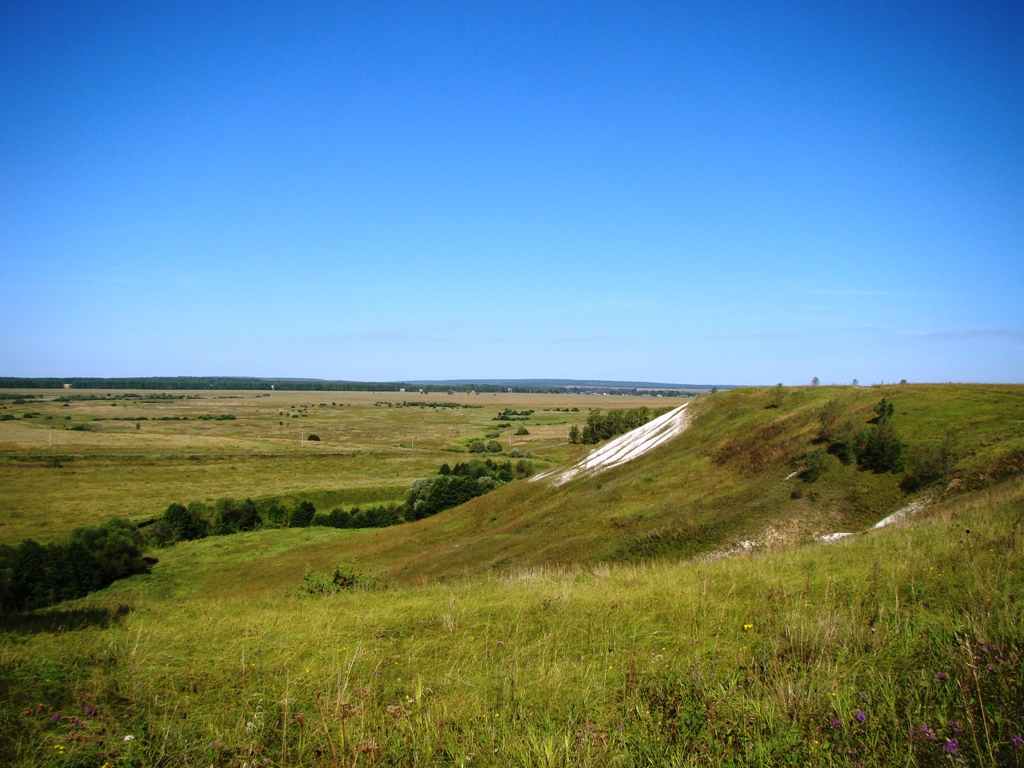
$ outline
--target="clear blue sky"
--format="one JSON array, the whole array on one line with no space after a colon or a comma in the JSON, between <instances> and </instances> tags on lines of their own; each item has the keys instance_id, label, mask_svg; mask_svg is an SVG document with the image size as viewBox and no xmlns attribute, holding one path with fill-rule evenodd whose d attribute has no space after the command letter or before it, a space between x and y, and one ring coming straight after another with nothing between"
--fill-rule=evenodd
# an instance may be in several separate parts
<instances>
[{"instance_id":1,"label":"clear blue sky","mask_svg":"<svg viewBox=\"0 0 1024 768\"><path fill-rule=\"evenodd\" d=\"M1024 3L1001 3L481 3L45 3L8 0L0 9L0 375L225 375L292 376L362 380L559 377L735 384L825 381L1024 381Z\"/></svg>"}]
</instances>

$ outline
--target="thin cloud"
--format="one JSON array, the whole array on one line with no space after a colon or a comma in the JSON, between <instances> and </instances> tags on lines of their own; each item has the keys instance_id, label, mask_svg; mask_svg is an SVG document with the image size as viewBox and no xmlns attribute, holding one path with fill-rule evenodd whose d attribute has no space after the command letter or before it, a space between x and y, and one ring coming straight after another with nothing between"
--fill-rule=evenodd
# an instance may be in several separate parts
<instances>
[{"instance_id":1,"label":"thin cloud","mask_svg":"<svg viewBox=\"0 0 1024 768\"><path fill-rule=\"evenodd\" d=\"M969 340L985 338L997 338L1018 341L1024 340L1024 333L1016 332L1004 329L968 329L964 330L945 330L920 334L926 338L934 338L944 340Z\"/></svg>"}]
</instances>

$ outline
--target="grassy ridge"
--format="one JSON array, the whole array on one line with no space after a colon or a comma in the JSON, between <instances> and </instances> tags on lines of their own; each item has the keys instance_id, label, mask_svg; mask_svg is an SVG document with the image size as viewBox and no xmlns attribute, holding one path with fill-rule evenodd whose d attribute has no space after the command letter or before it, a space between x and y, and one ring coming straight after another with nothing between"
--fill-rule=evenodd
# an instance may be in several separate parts
<instances>
[{"instance_id":1,"label":"grassy ridge","mask_svg":"<svg viewBox=\"0 0 1024 768\"><path fill-rule=\"evenodd\" d=\"M412 526L371 532L338 542L331 555L387 568L390 575L407 584L516 567L687 557L730 548L738 540L793 543L812 540L816 535L863 530L916 498L930 499L975 490L1024 472L1024 388L1008 386L901 386L864 388L810 387L790 390L777 405L775 392L753 389L724 392L694 403L695 423L674 441L622 467L555 488L545 483L516 483ZM884 395L895 403L894 425L907 443L909 458L950 440L957 458L943 484L913 495L901 488L901 474L867 472L829 456L825 474L811 485L788 476L802 468L805 454L817 447L818 412L830 399L838 399L857 423L867 427L876 405Z\"/></svg>"},{"instance_id":2,"label":"grassy ridge","mask_svg":"<svg viewBox=\"0 0 1024 768\"><path fill-rule=\"evenodd\" d=\"M52 611L4 627L0 649L0 759L13 765L595 765L946 765L1016 765L1024 762L1013 738L1023 736L1024 484L1014 481L936 505L914 526L890 528L838 545L797 547L713 562L622 565L560 571L540 569L504 576L324 598L278 596L163 600L159 591L127 582L64 612Z\"/></svg>"}]
</instances>

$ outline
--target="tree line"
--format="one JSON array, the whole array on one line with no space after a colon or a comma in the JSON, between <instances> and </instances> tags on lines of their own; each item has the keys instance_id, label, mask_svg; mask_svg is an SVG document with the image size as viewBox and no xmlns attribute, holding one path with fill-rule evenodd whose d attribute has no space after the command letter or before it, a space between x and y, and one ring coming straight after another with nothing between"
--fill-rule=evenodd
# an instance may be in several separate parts
<instances>
[{"instance_id":1,"label":"tree line","mask_svg":"<svg viewBox=\"0 0 1024 768\"><path fill-rule=\"evenodd\" d=\"M112 584L116 580L140 573L148 573L156 561L143 555L145 542L138 528L129 522L114 518L101 525L75 528L66 541L54 541L43 545L29 538L16 546L0 545L0 612L32 610L79 597Z\"/></svg>"},{"instance_id":2,"label":"tree line","mask_svg":"<svg viewBox=\"0 0 1024 768\"><path fill-rule=\"evenodd\" d=\"M571 425L568 436L571 443L595 444L635 429L649 422L655 416L655 412L645 406L632 409L625 409L613 410L603 413L599 410L591 411L588 415L586 424L581 431L577 425Z\"/></svg>"},{"instance_id":3,"label":"tree line","mask_svg":"<svg viewBox=\"0 0 1024 768\"><path fill-rule=\"evenodd\" d=\"M310 500L299 500L290 507L275 499L263 500L222 498L211 504L198 501L169 504L160 517L137 526L122 519L113 519L101 525L76 528L66 540L41 544L29 538L16 546L0 545L0 612L32 610L83 596L129 576L149 572L156 559L144 555L145 550L163 548L182 542L267 528L333 527L342 529L384 527L419 520L468 501L512 480L532 475L533 463L524 457L516 462L473 459L450 466L444 463L436 475L414 482L401 501L348 509L336 508L322 514Z\"/></svg>"}]
</instances>

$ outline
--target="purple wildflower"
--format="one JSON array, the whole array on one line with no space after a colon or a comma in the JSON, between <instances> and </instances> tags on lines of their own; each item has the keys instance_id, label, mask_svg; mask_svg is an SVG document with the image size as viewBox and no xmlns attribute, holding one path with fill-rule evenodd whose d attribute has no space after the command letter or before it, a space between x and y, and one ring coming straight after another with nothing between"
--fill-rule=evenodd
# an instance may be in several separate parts
<instances>
[{"instance_id":1,"label":"purple wildflower","mask_svg":"<svg viewBox=\"0 0 1024 768\"><path fill-rule=\"evenodd\" d=\"M943 672L936 672L934 676L935 680L940 682L948 679L948 675Z\"/></svg>"},{"instance_id":2,"label":"purple wildflower","mask_svg":"<svg viewBox=\"0 0 1024 768\"><path fill-rule=\"evenodd\" d=\"M987 666L987 670L990 674L995 672L995 668L992 664L988 664Z\"/></svg>"},{"instance_id":3,"label":"purple wildflower","mask_svg":"<svg viewBox=\"0 0 1024 768\"><path fill-rule=\"evenodd\" d=\"M857 710L855 714L855 719L858 723L862 723L868 718L861 710Z\"/></svg>"},{"instance_id":4,"label":"purple wildflower","mask_svg":"<svg viewBox=\"0 0 1024 768\"><path fill-rule=\"evenodd\" d=\"M60 713L56 713L58 714L54 714L51 718L52 723L58 723L62 719L62 715Z\"/></svg>"},{"instance_id":5,"label":"purple wildflower","mask_svg":"<svg viewBox=\"0 0 1024 768\"><path fill-rule=\"evenodd\" d=\"M834 730L838 730L841 726L841 721L837 718L835 718L830 721L830 727Z\"/></svg>"},{"instance_id":6,"label":"purple wildflower","mask_svg":"<svg viewBox=\"0 0 1024 768\"><path fill-rule=\"evenodd\" d=\"M868 700L868 696L867 695L862 693L861 695L860 693L860 698L865 704Z\"/></svg>"},{"instance_id":7,"label":"purple wildflower","mask_svg":"<svg viewBox=\"0 0 1024 768\"><path fill-rule=\"evenodd\" d=\"M959 745L957 740L953 739L951 740L947 740L945 744L945 748L946 752L951 754L959 751Z\"/></svg>"},{"instance_id":8,"label":"purple wildflower","mask_svg":"<svg viewBox=\"0 0 1024 768\"><path fill-rule=\"evenodd\" d=\"M948 724L949 729L954 732L957 732L961 730L961 726L958 721L950 721Z\"/></svg>"},{"instance_id":9,"label":"purple wildflower","mask_svg":"<svg viewBox=\"0 0 1024 768\"><path fill-rule=\"evenodd\" d=\"M935 734L933 730L927 725L923 725L920 730L923 738L928 741L931 741L935 739Z\"/></svg>"},{"instance_id":10,"label":"purple wildflower","mask_svg":"<svg viewBox=\"0 0 1024 768\"><path fill-rule=\"evenodd\" d=\"M1018 748L1024 746L1024 739L1016 735L1011 738L1011 743L1013 746Z\"/></svg>"},{"instance_id":11,"label":"purple wildflower","mask_svg":"<svg viewBox=\"0 0 1024 768\"><path fill-rule=\"evenodd\" d=\"M91 705L86 705L85 712L87 716L93 716L96 714L97 710Z\"/></svg>"}]
</instances>

